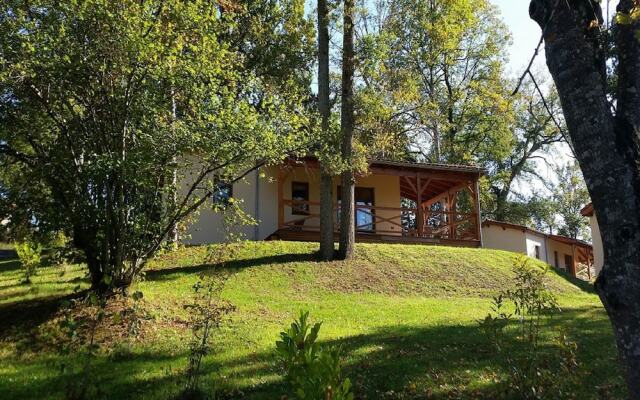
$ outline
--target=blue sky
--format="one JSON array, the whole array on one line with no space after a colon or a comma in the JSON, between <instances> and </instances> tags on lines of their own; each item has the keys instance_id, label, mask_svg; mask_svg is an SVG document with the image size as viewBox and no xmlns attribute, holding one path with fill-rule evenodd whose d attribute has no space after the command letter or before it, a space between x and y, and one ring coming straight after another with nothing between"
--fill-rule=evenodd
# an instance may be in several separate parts
<instances>
[{"instance_id":1,"label":"blue sky","mask_svg":"<svg viewBox=\"0 0 640 400\"><path fill-rule=\"evenodd\" d=\"M502 18L512 32L513 43L510 49L510 60L508 68L512 74L518 75L522 72L528 63L540 38L541 32L540 28L534 21L529 18L528 12L529 0L489 0L499 7L502 14ZM618 0L602 0L602 7L605 8L608 2L609 4L610 13L614 13ZM544 59L544 52L539 55L541 66Z\"/></svg>"},{"instance_id":2,"label":"blue sky","mask_svg":"<svg viewBox=\"0 0 640 400\"><path fill-rule=\"evenodd\" d=\"M501 9L502 18L511 31L513 42L510 49L510 59L509 68L511 73L519 74L527 65L539 40L541 33L539 26L529 18L528 12L529 0L490 0Z\"/></svg>"}]
</instances>

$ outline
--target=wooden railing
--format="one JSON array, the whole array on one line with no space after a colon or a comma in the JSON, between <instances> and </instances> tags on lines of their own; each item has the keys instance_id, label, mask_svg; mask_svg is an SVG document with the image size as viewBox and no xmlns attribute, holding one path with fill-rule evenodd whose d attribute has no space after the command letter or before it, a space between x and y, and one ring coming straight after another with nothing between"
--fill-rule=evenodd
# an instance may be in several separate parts
<instances>
[{"instance_id":1,"label":"wooden railing","mask_svg":"<svg viewBox=\"0 0 640 400\"><path fill-rule=\"evenodd\" d=\"M356 228L358 234L371 234L421 238L467 240L479 240L479 222L476 213L467 213L447 211L436 211L425 208L388 207L361 205L355 205L355 211L360 217L355 220L360 221ZM281 219L279 229L285 229L303 231L319 231L320 225L320 202L283 200L282 205L283 210L279 214ZM334 204L334 219L336 230L339 226L339 217L338 204Z\"/></svg>"}]
</instances>

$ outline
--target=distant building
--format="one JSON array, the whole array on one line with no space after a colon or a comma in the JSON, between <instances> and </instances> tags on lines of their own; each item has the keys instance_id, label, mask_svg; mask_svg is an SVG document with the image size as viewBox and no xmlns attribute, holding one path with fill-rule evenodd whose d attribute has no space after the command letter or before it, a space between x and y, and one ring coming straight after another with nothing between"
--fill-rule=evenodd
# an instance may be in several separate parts
<instances>
[{"instance_id":1,"label":"distant building","mask_svg":"<svg viewBox=\"0 0 640 400\"><path fill-rule=\"evenodd\" d=\"M604 263L604 254L602 242L601 235L599 228L595 211L592 203L591 202L581 210L581 215L589 218L590 224L593 247L594 259L594 266L596 277L600 272Z\"/></svg>"},{"instance_id":2,"label":"distant building","mask_svg":"<svg viewBox=\"0 0 640 400\"><path fill-rule=\"evenodd\" d=\"M591 244L583 241L563 236L548 234L520 225L491 220L485 220L482 225L483 247L510 251L527 255L545 262L559 269L565 270L573 276L577 277L579 270L579 265L587 266L587 278L592 279L593 255L593 249Z\"/></svg>"}]
</instances>

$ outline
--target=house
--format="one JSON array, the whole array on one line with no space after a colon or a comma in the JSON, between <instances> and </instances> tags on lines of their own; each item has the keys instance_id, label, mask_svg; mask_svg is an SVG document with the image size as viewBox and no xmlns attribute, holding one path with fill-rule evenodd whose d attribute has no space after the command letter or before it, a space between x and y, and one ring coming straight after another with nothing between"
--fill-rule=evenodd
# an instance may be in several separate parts
<instances>
[{"instance_id":1,"label":"house","mask_svg":"<svg viewBox=\"0 0 640 400\"><path fill-rule=\"evenodd\" d=\"M595 211L592 203L590 203L581 210L581 215L589 218L593 246L594 260L594 265L595 275L597 276L602 269L604 262L604 253L602 241L598 223Z\"/></svg>"},{"instance_id":2,"label":"house","mask_svg":"<svg viewBox=\"0 0 640 400\"><path fill-rule=\"evenodd\" d=\"M355 194L355 210L356 240L366 242L417 243L441 244L457 246L482 247L482 241L478 181L483 174L483 169L473 166L434 164L376 160L370 162L368 174L356 177ZM242 209L258 221L257 225L240 228L246 238L256 240L273 239L319 241L320 171L318 160L312 158L287 159L282 165L267 167L255 171L243 181L230 186L220 185L220 189L213 197L212 201L222 201L230 196L243 199ZM206 207L188 229L186 243L199 244L223 241L222 217ZM338 228L340 193L338 176L334 180L334 222Z\"/></svg>"},{"instance_id":3,"label":"house","mask_svg":"<svg viewBox=\"0 0 640 400\"><path fill-rule=\"evenodd\" d=\"M548 234L520 225L491 220L485 220L482 225L483 246L487 248L500 249L525 254L545 262L559 269L565 270L575 277L579 271L579 265L586 266L587 278L591 279L592 275L591 270L594 264L593 259L593 245L580 240L558 235Z\"/></svg>"}]
</instances>

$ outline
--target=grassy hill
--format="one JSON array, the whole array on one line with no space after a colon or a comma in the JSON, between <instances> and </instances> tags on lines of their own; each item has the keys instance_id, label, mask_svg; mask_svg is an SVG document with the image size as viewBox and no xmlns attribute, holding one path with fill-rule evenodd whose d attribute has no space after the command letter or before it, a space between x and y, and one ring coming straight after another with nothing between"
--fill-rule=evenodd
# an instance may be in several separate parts
<instances>
[{"instance_id":1,"label":"grassy hill","mask_svg":"<svg viewBox=\"0 0 640 400\"><path fill-rule=\"evenodd\" d=\"M350 377L360 398L495 398L497 377L505 371L477 322L488 313L493 295L512 285L512 253L492 250L400 245L359 244L355 261L324 263L313 261L317 244L278 242L249 243L227 264L233 273L222 295L237 308L214 338L216 353L206 358L207 375L214 378L227 398L277 399L286 392L273 351L278 334L302 309L310 310L313 321L324 321L320 336L323 342L342 346L345 362L345 375ZM164 399L179 391L188 348L189 332L183 305L190 300L198 272L210 270L203 247L188 247L155 259L149 266L144 280L133 288L144 293L143 307L148 315L134 339L108 327L100 338L101 351L91 367L101 378L102 397ZM87 287L81 265L43 268L31 286L21 284L17 261L0 257L0 391L4 398L63 398L64 385L55 366L61 358L45 340L60 303L76 286ZM588 285L550 271L549 284L559 298L563 312L551 322L547 342L552 347L552 335L563 329L579 346L580 384L575 387L576 398L621 398L624 394L611 329L601 304Z\"/></svg>"}]
</instances>

